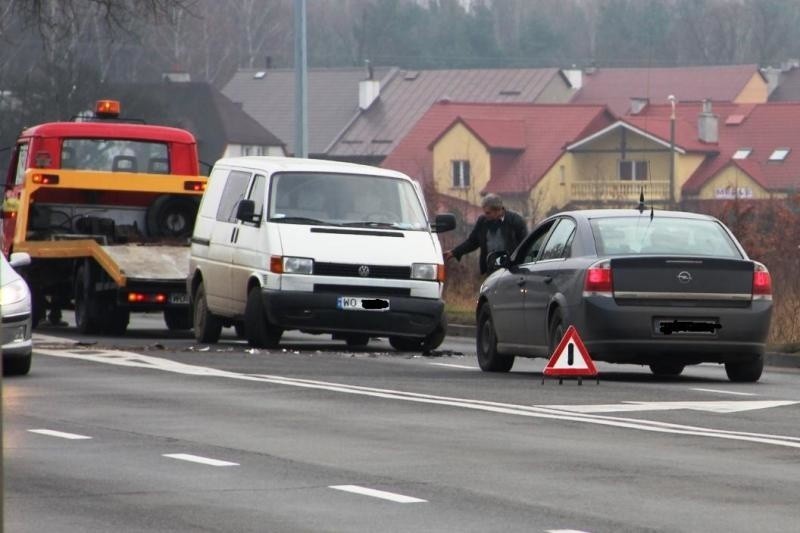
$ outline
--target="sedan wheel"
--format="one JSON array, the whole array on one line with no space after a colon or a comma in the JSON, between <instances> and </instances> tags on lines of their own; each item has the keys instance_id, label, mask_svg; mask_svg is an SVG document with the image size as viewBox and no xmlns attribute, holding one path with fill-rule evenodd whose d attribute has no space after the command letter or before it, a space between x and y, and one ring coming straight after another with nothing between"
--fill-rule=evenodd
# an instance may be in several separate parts
<instances>
[{"instance_id":1,"label":"sedan wheel","mask_svg":"<svg viewBox=\"0 0 800 533\"><path fill-rule=\"evenodd\" d=\"M481 310L479 315L476 344L478 362L481 369L488 372L509 372L514 363L514 356L510 356L498 354L497 349L497 339L492 317L487 304Z\"/></svg>"},{"instance_id":2,"label":"sedan wheel","mask_svg":"<svg viewBox=\"0 0 800 533\"><path fill-rule=\"evenodd\" d=\"M735 382L757 382L762 375L764 362L761 355L757 359L739 362L731 362L725 363L725 370L730 381Z\"/></svg>"}]
</instances>

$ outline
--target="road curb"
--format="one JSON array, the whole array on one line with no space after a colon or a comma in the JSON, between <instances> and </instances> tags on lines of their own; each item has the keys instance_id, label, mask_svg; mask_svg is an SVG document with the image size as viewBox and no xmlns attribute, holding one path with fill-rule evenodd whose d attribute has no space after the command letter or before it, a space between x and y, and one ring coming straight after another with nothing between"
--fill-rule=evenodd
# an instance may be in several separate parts
<instances>
[{"instance_id":1,"label":"road curb","mask_svg":"<svg viewBox=\"0 0 800 533\"><path fill-rule=\"evenodd\" d=\"M800 353L794 354L790 353L770 352L765 353L765 365L770 367L793 368L800 368ZM475 326L463 324L448 324L448 328L447 332L449 336L456 337L464 337L475 338Z\"/></svg>"}]
</instances>

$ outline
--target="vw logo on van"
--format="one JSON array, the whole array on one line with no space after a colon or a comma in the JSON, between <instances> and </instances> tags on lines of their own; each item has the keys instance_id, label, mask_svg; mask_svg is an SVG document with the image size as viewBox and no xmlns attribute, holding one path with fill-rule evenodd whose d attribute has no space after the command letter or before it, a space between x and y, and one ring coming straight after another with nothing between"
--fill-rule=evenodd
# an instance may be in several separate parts
<instances>
[{"instance_id":1,"label":"vw logo on van","mask_svg":"<svg viewBox=\"0 0 800 533\"><path fill-rule=\"evenodd\" d=\"M370 273L370 268L366 265L363 265L359 266L358 271L359 276L364 277L369 277Z\"/></svg>"},{"instance_id":2,"label":"vw logo on van","mask_svg":"<svg viewBox=\"0 0 800 533\"><path fill-rule=\"evenodd\" d=\"M680 283L685 284L686 284L692 281L692 276L690 272L686 271L682 271L678 273L677 278Z\"/></svg>"}]
</instances>

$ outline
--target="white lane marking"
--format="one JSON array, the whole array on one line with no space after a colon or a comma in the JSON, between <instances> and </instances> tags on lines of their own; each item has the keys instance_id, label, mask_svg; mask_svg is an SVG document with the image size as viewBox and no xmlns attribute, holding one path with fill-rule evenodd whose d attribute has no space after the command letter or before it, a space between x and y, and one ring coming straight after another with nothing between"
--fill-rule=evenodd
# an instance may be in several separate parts
<instances>
[{"instance_id":1,"label":"white lane marking","mask_svg":"<svg viewBox=\"0 0 800 533\"><path fill-rule=\"evenodd\" d=\"M373 497L401 503L420 503L427 502L427 500L416 498L395 493L388 492L355 485L337 485L335 486L329 486L329 488L342 491Z\"/></svg>"},{"instance_id":2,"label":"white lane marking","mask_svg":"<svg viewBox=\"0 0 800 533\"><path fill-rule=\"evenodd\" d=\"M552 530L546 530L546 533L590 533L581 530L563 529L556 529Z\"/></svg>"},{"instance_id":3,"label":"white lane marking","mask_svg":"<svg viewBox=\"0 0 800 533\"><path fill-rule=\"evenodd\" d=\"M594 413L627 412L649 411L690 410L720 413L731 413L797 404L797 401L776 400L750 401L737 400L735 401L689 401L667 402L625 402L618 404L579 405L540 405L536 407L587 414Z\"/></svg>"},{"instance_id":4,"label":"white lane marking","mask_svg":"<svg viewBox=\"0 0 800 533\"><path fill-rule=\"evenodd\" d=\"M478 367L463 365L452 364L444 363L428 363L431 365L447 367L463 369L472 370L478 370Z\"/></svg>"},{"instance_id":5,"label":"white lane marking","mask_svg":"<svg viewBox=\"0 0 800 533\"><path fill-rule=\"evenodd\" d=\"M28 431L32 433L50 436L72 440L79 440L92 439L92 437L83 435L75 434L46 429L29 429Z\"/></svg>"},{"instance_id":6,"label":"white lane marking","mask_svg":"<svg viewBox=\"0 0 800 533\"><path fill-rule=\"evenodd\" d=\"M759 396L755 393L750 393L734 391L720 390L715 389L697 388L692 388L691 390L706 392L725 394L745 396Z\"/></svg>"},{"instance_id":7,"label":"white lane marking","mask_svg":"<svg viewBox=\"0 0 800 533\"><path fill-rule=\"evenodd\" d=\"M178 453L179 454L163 454L164 457L170 458L213 466L239 466L239 463L224 461L195 455Z\"/></svg>"},{"instance_id":8,"label":"white lane marking","mask_svg":"<svg viewBox=\"0 0 800 533\"><path fill-rule=\"evenodd\" d=\"M32 338L34 345L39 343L48 344L64 344L68 343L73 344L79 342L78 340L66 337L54 336L38 333L33 332Z\"/></svg>"},{"instance_id":9,"label":"white lane marking","mask_svg":"<svg viewBox=\"0 0 800 533\"><path fill-rule=\"evenodd\" d=\"M38 352L44 355L76 359L121 366L145 368L188 375L234 379L337 392L380 398L456 407L487 412L554 420L577 422L654 432L752 442L800 449L800 437L721 430L674 424L656 421L576 413L538 406L529 406L423 394L342 384L269 375L250 375L184 364L178 362L131 352L112 351L83 353L79 350L55 350L43 349Z\"/></svg>"}]
</instances>

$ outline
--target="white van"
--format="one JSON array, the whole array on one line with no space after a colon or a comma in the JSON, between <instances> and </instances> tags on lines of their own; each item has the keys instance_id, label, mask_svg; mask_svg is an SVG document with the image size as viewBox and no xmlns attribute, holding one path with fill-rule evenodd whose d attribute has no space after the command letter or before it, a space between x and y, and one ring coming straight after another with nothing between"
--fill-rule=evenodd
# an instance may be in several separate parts
<instances>
[{"instance_id":1,"label":"white van","mask_svg":"<svg viewBox=\"0 0 800 533\"><path fill-rule=\"evenodd\" d=\"M277 347L283 331L294 329L314 333L329 333L353 347L366 345L371 337L384 335L397 350L430 350L441 344L446 332L442 294L444 271L442 252L436 233L455 228L454 215L440 214L430 224L419 184L402 173L374 167L329 161L275 157L238 157L218 160L213 169L198 212L193 235L187 289L192 298L195 336L198 342L217 342L223 326L232 326L255 347Z\"/></svg>"}]
</instances>

